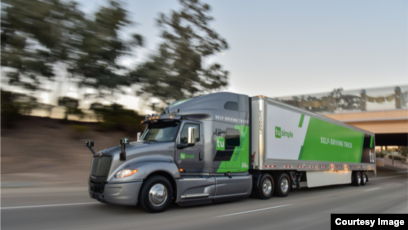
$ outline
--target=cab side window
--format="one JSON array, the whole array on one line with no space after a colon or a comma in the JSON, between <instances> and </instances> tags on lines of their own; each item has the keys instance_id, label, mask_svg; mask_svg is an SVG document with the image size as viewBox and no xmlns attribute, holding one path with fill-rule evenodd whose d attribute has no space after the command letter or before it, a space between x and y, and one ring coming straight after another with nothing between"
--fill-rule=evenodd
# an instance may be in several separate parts
<instances>
[{"instance_id":1,"label":"cab side window","mask_svg":"<svg viewBox=\"0 0 408 230\"><path fill-rule=\"evenodd\" d=\"M238 146L240 146L240 131L236 129L227 128L226 137L226 147L229 149L233 149Z\"/></svg>"},{"instance_id":2,"label":"cab side window","mask_svg":"<svg viewBox=\"0 0 408 230\"><path fill-rule=\"evenodd\" d=\"M196 128L196 142L199 142L200 138L200 128L198 124L185 124L182 130L180 137L180 143L182 144L186 144L188 141L188 129L189 127L193 127Z\"/></svg>"},{"instance_id":3,"label":"cab side window","mask_svg":"<svg viewBox=\"0 0 408 230\"><path fill-rule=\"evenodd\" d=\"M238 111L238 104L237 102L229 101L224 104L224 109L229 110Z\"/></svg>"}]
</instances>

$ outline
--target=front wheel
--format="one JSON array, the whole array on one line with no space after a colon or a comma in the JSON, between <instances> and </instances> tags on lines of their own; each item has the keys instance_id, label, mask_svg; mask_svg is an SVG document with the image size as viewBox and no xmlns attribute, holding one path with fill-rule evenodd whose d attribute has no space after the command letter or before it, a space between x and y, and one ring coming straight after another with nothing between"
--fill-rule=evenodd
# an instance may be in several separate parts
<instances>
[{"instance_id":1,"label":"front wheel","mask_svg":"<svg viewBox=\"0 0 408 230\"><path fill-rule=\"evenodd\" d=\"M165 177L161 176L153 176L146 181L143 186L140 192L139 199L139 203L145 211L155 213L165 211L170 204L172 200L172 188L170 183Z\"/></svg>"}]
</instances>

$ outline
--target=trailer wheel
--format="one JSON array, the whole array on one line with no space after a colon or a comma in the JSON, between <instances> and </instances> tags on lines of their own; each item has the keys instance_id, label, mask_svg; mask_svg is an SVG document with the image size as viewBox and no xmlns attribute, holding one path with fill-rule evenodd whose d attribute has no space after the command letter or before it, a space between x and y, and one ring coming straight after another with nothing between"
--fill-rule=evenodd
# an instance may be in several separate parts
<instances>
[{"instance_id":1,"label":"trailer wheel","mask_svg":"<svg viewBox=\"0 0 408 230\"><path fill-rule=\"evenodd\" d=\"M361 180L361 184L362 186L366 185L367 181L367 174L363 172L361 173L362 177Z\"/></svg>"},{"instance_id":2,"label":"trailer wheel","mask_svg":"<svg viewBox=\"0 0 408 230\"><path fill-rule=\"evenodd\" d=\"M285 173L280 173L275 175L275 180L277 185L275 191L275 195L282 197L286 197L289 193L290 189L290 180L289 176Z\"/></svg>"},{"instance_id":3,"label":"trailer wheel","mask_svg":"<svg viewBox=\"0 0 408 230\"><path fill-rule=\"evenodd\" d=\"M139 197L139 203L145 211L154 213L161 212L167 209L170 204L172 200L172 187L169 181L165 177L161 176L153 176L146 181L143 186L140 192Z\"/></svg>"},{"instance_id":4,"label":"trailer wheel","mask_svg":"<svg viewBox=\"0 0 408 230\"><path fill-rule=\"evenodd\" d=\"M274 181L272 177L268 174L263 174L260 180L258 187L255 191L255 194L258 198L263 199L268 199L272 196L274 188Z\"/></svg>"},{"instance_id":5,"label":"trailer wheel","mask_svg":"<svg viewBox=\"0 0 408 230\"><path fill-rule=\"evenodd\" d=\"M353 172L352 175L352 184L355 186L360 186L360 185L362 181L362 177L360 172Z\"/></svg>"}]
</instances>

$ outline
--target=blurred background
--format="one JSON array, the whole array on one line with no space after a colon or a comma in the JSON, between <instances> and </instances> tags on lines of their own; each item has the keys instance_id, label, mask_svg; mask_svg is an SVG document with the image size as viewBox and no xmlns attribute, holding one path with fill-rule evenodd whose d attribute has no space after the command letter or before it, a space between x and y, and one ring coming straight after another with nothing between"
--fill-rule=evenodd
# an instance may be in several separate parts
<instances>
[{"instance_id":1,"label":"blurred background","mask_svg":"<svg viewBox=\"0 0 408 230\"><path fill-rule=\"evenodd\" d=\"M219 91L227 91L253 96L262 95L336 119L372 132L376 133L377 162L383 166L407 168L408 110L407 1L401 1L271 1L215 0L201 1L189 0L121 1L1 0L1 187L21 187L65 185L86 186L92 155L83 145L85 140L95 140L95 149L99 150L119 144L119 138L128 137L134 142L137 133L145 129L139 123L146 114L157 113L174 101Z\"/></svg>"}]
</instances>

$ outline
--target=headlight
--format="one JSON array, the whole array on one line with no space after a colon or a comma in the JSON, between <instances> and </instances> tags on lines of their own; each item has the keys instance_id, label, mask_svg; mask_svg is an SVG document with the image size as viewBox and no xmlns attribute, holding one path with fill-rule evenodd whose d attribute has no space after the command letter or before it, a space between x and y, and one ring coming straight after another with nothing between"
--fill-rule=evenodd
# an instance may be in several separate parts
<instances>
[{"instance_id":1,"label":"headlight","mask_svg":"<svg viewBox=\"0 0 408 230\"><path fill-rule=\"evenodd\" d=\"M115 177L118 178L122 178L130 176L136 173L137 173L138 170L136 169L124 169L126 170L122 170L117 173Z\"/></svg>"}]
</instances>

